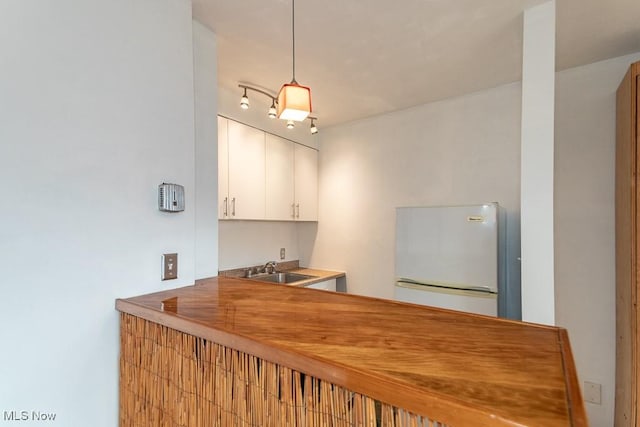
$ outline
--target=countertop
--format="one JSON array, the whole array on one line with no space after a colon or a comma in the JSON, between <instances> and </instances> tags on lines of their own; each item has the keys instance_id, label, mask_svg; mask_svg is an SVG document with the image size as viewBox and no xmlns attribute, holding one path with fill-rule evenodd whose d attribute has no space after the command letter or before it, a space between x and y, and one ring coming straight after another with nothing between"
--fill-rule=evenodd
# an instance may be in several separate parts
<instances>
[{"instance_id":1,"label":"countertop","mask_svg":"<svg viewBox=\"0 0 640 427\"><path fill-rule=\"evenodd\" d=\"M263 283L234 278L220 277L202 281L195 285L116 301L118 310L275 362L417 413L427 414L455 425L493 426L506 425L550 426L587 425L585 413L566 330L392 301L304 288Z\"/></svg>"},{"instance_id":2,"label":"countertop","mask_svg":"<svg viewBox=\"0 0 640 427\"><path fill-rule=\"evenodd\" d=\"M315 276L312 278L288 284L289 286L304 287L317 283L338 278L345 277L345 272L340 272L308 268L297 268L290 270L286 270L286 272L290 272L312 276Z\"/></svg>"}]
</instances>

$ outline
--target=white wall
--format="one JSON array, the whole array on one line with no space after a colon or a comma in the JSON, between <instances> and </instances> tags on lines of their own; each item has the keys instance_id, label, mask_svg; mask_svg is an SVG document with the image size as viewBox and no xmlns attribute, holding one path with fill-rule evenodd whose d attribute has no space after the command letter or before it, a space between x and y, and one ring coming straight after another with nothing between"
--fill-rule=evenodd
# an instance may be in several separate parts
<instances>
[{"instance_id":1,"label":"white wall","mask_svg":"<svg viewBox=\"0 0 640 427\"><path fill-rule=\"evenodd\" d=\"M592 427L613 425L615 374L615 231L614 210L615 132L615 92L629 65L640 59L639 53L560 72L556 77L555 176L555 271L556 323L568 329L580 379L602 384L602 405L586 404Z\"/></svg>"},{"instance_id":2,"label":"white wall","mask_svg":"<svg viewBox=\"0 0 640 427\"><path fill-rule=\"evenodd\" d=\"M0 3L0 179L3 184L0 237L2 309L0 313L0 412L15 410L56 412L56 421L51 426L117 426L118 316L114 308L115 299L194 283L194 112L191 2L184 0L135 0L39 1L7 0ZM160 213L157 208L157 185L164 181L182 183L186 189L186 211L176 214ZM164 284L160 280L160 255L171 250L179 253L179 279Z\"/></svg>"},{"instance_id":3,"label":"white wall","mask_svg":"<svg viewBox=\"0 0 640 427\"><path fill-rule=\"evenodd\" d=\"M305 229L314 228L316 224L309 224L290 222L262 221L226 221L219 221L219 269L223 270L262 264L271 260L280 261L280 248L284 247L286 251L285 261L300 259L302 265L308 265L308 259L303 258L303 252L308 253L313 244L313 239L300 239L299 228ZM239 106L242 90L231 91L220 87L218 94L219 114L235 120L314 148L318 147L318 135L311 135L309 131L310 122L306 121L298 124L293 130L287 129L283 120L267 118L269 105L267 97L249 91L250 105L249 110L242 110Z\"/></svg>"},{"instance_id":4,"label":"white wall","mask_svg":"<svg viewBox=\"0 0 640 427\"><path fill-rule=\"evenodd\" d=\"M351 123L325 130L320 139L320 191L319 221L313 249L309 255L311 266L332 268L347 271L347 290L351 293L388 298L393 298L394 280L395 208L401 206L469 204L496 201L507 209L510 280L519 280L519 216L520 128L521 84L511 84L493 89ZM313 230L302 234L308 239L314 239Z\"/></svg>"},{"instance_id":5,"label":"white wall","mask_svg":"<svg viewBox=\"0 0 640 427\"><path fill-rule=\"evenodd\" d=\"M268 261L280 262L280 248L285 248L286 253L285 261L299 259L299 243L297 225L293 222L269 221L219 221L219 269L224 270L264 264Z\"/></svg>"},{"instance_id":6,"label":"white wall","mask_svg":"<svg viewBox=\"0 0 640 427\"><path fill-rule=\"evenodd\" d=\"M554 167L554 101L555 67L555 0L551 0L525 11L523 21L522 112L521 133L521 204L522 302L522 320L551 325L555 324L554 297L554 239L553 235Z\"/></svg>"}]
</instances>

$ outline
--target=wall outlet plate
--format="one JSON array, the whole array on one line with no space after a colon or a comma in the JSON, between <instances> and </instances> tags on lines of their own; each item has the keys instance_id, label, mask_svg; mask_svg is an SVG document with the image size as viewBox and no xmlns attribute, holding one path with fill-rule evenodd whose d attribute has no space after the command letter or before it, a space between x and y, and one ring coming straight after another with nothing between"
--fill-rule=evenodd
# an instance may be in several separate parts
<instances>
[{"instance_id":1,"label":"wall outlet plate","mask_svg":"<svg viewBox=\"0 0 640 427\"><path fill-rule=\"evenodd\" d=\"M285 248L280 248L280 260L284 260L285 258Z\"/></svg>"},{"instance_id":2,"label":"wall outlet plate","mask_svg":"<svg viewBox=\"0 0 640 427\"><path fill-rule=\"evenodd\" d=\"M584 395L583 397L585 401L595 404L601 405L601 384L590 382L588 381L584 381L584 388L583 386Z\"/></svg>"},{"instance_id":3,"label":"wall outlet plate","mask_svg":"<svg viewBox=\"0 0 640 427\"><path fill-rule=\"evenodd\" d=\"M177 279L178 275L178 253L171 253L169 254L162 254L162 280L170 280Z\"/></svg>"}]
</instances>

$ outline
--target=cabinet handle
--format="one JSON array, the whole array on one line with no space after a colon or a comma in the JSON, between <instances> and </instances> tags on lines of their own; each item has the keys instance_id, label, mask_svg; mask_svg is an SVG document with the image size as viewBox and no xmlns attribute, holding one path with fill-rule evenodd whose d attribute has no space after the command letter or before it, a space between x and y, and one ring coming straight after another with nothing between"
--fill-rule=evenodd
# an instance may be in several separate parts
<instances>
[{"instance_id":1,"label":"cabinet handle","mask_svg":"<svg viewBox=\"0 0 640 427\"><path fill-rule=\"evenodd\" d=\"M295 218L295 204L293 204L291 205L292 211L292 218Z\"/></svg>"},{"instance_id":2,"label":"cabinet handle","mask_svg":"<svg viewBox=\"0 0 640 427\"><path fill-rule=\"evenodd\" d=\"M228 197L225 197L224 199L223 216L226 217L228 216Z\"/></svg>"},{"instance_id":3,"label":"cabinet handle","mask_svg":"<svg viewBox=\"0 0 640 427\"><path fill-rule=\"evenodd\" d=\"M235 216L236 214L236 210L235 206L236 198L234 198L236 197L232 198L232 216Z\"/></svg>"},{"instance_id":4,"label":"cabinet handle","mask_svg":"<svg viewBox=\"0 0 640 427\"><path fill-rule=\"evenodd\" d=\"M298 204L296 204L296 218L299 218L300 216L300 205Z\"/></svg>"}]
</instances>

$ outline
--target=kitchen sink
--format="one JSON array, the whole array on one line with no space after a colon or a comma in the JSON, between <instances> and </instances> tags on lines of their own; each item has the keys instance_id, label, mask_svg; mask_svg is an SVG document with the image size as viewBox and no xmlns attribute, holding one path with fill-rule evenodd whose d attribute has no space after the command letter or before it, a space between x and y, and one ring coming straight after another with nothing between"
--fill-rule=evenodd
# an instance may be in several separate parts
<instances>
[{"instance_id":1,"label":"kitchen sink","mask_svg":"<svg viewBox=\"0 0 640 427\"><path fill-rule=\"evenodd\" d=\"M302 274L286 272L280 273L262 274L251 276L246 279L259 281L264 282L284 284L293 283L309 279L315 278L315 276L306 275Z\"/></svg>"}]
</instances>

